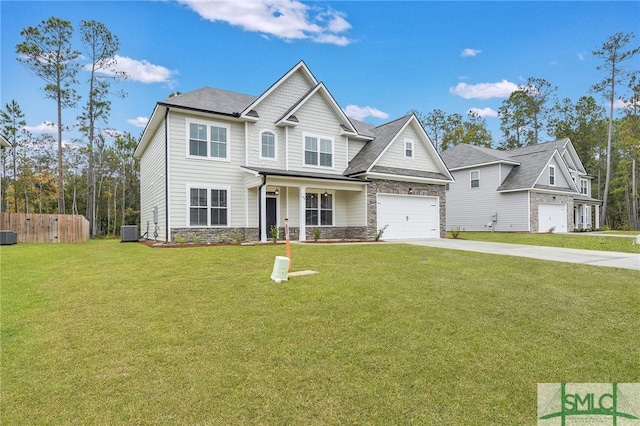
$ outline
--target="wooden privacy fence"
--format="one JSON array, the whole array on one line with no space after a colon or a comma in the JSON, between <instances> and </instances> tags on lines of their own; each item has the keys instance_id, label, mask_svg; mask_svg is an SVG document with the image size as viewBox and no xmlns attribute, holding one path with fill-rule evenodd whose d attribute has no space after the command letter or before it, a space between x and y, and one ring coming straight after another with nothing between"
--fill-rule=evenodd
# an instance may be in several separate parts
<instances>
[{"instance_id":1,"label":"wooden privacy fence","mask_svg":"<svg viewBox=\"0 0 640 426\"><path fill-rule=\"evenodd\" d=\"M18 213L0 213L0 230L10 230L16 232L18 243L22 242L35 243L54 243L85 242L90 238L89 223L85 216L77 215L32 214Z\"/></svg>"}]
</instances>

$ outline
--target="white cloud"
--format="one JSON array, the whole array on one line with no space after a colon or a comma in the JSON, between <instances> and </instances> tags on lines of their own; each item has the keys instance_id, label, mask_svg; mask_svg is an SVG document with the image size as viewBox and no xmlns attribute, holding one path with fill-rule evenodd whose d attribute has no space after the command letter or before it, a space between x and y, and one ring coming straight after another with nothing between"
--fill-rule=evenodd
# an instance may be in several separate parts
<instances>
[{"instance_id":1,"label":"white cloud","mask_svg":"<svg viewBox=\"0 0 640 426\"><path fill-rule=\"evenodd\" d=\"M585 60L585 56L584 53L580 53L582 52L578 53L577 52L577 56L580 61L584 61Z\"/></svg>"},{"instance_id":2,"label":"white cloud","mask_svg":"<svg viewBox=\"0 0 640 426\"><path fill-rule=\"evenodd\" d=\"M481 99L483 100L493 98L507 98L513 91L518 90L518 85L503 79L501 82L491 83L480 83L473 85L462 82L457 84L455 87L450 88L451 93L467 99Z\"/></svg>"},{"instance_id":3,"label":"white cloud","mask_svg":"<svg viewBox=\"0 0 640 426\"><path fill-rule=\"evenodd\" d=\"M470 108L469 112L473 112L480 116L481 117L498 117L498 112L488 107L480 109L481 108L477 108L473 107L475 108Z\"/></svg>"},{"instance_id":4,"label":"white cloud","mask_svg":"<svg viewBox=\"0 0 640 426\"><path fill-rule=\"evenodd\" d=\"M57 125L52 122L44 121L36 126L24 126L25 130L31 133L40 134L53 134L57 133Z\"/></svg>"},{"instance_id":5,"label":"white cloud","mask_svg":"<svg viewBox=\"0 0 640 426\"><path fill-rule=\"evenodd\" d=\"M147 117L143 117L139 116L133 119L127 119L126 122L136 127L144 128L147 124L149 120L149 118Z\"/></svg>"},{"instance_id":6,"label":"white cloud","mask_svg":"<svg viewBox=\"0 0 640 426\"><path fill-rule=\"evenodd\" d=\"M469 48L465 48L461 53L461 57L474 57L478 55L478 54L482 52L483 51L475 49Z\"/></svg>"},{"instance_id":7,"label":"white cloud","mask_svg":"<svg viewBox=\"0 0 640 426\"><path fill-rule=\"evenodd\" d=\"M622 109L631 108L633 104L631 101L619 99L615 99L613 105L614 109ZM606 108L608 109L610 105L609 102L606 102Z\"/></svg>"},{"instance_id":8,"label":"white cloud","mask_svg":"<svg viewBox=\"0 0 640 426\"><path fill-rule=\"evenodd\" d=\"M361 121L367 117L374 117L384 119L388 118L390 115L377 109L369 106L361 107L355 105L349 104L344 111L347 116Z\"/></svg>"},{"instance_id":9,"label":"white cloud","mask_svg":"<svg viewBox=\"0 0 640 426\"><path fill-rule=\"evenodd\" d=\"M244 31L256 32L276 37L287 41L296 40L308 40L318 43L333 44L343 46L350 44L352 40L341 34L353 27L346 19L346 14L331 8L324 9L306 4L296 0L274 0L252 1L224 0L213 1L187 0L178 0L206 19L213 22L219 21L225 22L233 26L240 26Z\"/></svg>"},{"instance_id":10,"label":"white cloud","mask_svg":"<svg viewBox=\"0 0 640 426\"><path fill-rule=\"evenodd\" d=\"M153 83L172 83L171 78L178 71L173 71L159 65L155 65L146 60L138 60L117 55L113 57L117 63L110 70L100 70L100 73L110 76L114 76L116 71L121 71L127 73L127 79L148 84Z\"/></svg>"}]
</instances>

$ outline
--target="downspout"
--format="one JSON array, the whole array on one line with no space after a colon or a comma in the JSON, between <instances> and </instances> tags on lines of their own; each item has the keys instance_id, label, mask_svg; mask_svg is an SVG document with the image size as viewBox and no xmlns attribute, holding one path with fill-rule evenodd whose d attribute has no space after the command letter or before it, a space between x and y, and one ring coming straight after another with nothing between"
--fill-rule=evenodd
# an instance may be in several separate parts
<instances>
[{"instance_id":1,"label":"downspout","mask_svg":"<svg viewBox=\"0 0 640 426\"><path fill-rule=\"evenodd\" d=\"M266 184L266 178L267 178L266 174L262 173L259 174L262 176L262 182L258 188L258 237L261 242L262 238L262 222L261 218L262 204L262 189Z\"/></svg>"},{"instance_id":2,"label":"downspout","mask_svg":"<svg viewBox=\"0 0 640 426\"><path fill-rule=\"evenodd\" d=\"M165 125L165 241L167 244L170 240L169 229L169 172L168 174L169 167L169 163L168 132L168 121L169 107L166 107L164 123Z\"/></svg>"}]
</instances>

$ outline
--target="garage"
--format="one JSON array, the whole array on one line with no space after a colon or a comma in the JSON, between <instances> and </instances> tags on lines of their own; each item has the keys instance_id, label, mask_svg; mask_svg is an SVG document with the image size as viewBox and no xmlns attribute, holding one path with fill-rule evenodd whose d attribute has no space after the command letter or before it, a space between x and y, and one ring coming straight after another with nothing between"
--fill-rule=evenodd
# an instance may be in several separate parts
<instances>
[{"instance_id":1,"label":"garage","mask_svg":"<svg viewBox=\"0 0 640 426\"><path fill-rule=\"evenodd\" d=\"M540 204L538 207L538 232L547 232L551 229L554 228L553 232L567 232L567 208L566 204Z\"/></svg>"},{"instance_id":2,"label":"garage","mask_svg":"<svg viewBox=\"0 0 640 426\"><path fill-rule=\"evenodd\" d=\"M389 194L377 194L377 230L387 225L382 238L386 240L428 238L439 238L439 201L437 197Z\"/></svg>"}]
</instances>

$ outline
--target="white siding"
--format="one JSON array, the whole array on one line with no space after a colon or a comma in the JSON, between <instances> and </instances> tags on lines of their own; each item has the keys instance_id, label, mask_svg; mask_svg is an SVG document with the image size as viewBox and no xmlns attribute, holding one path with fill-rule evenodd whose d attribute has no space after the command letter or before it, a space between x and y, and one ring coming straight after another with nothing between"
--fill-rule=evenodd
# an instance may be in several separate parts
<instances>
[{"instance_id":1,"label":"white siding","mask_svg":"<svg viewBox=\"0 0 640 426\"><path fill-rule=\"evenodd\" d=\"M335 174L341 175L347 166L346 156L347 146L346 137L340 135L340 122L321 95L317 92L297 111L296 116L300 123L289 131L289 170ZM303 135L326 137L333 139L333 168L304 166L303 161L304 140Z\"/></svg>"},{"instance_id":2,"label":"white siding","mask_svg":"<svg viewBox=\"0 0 640 426\"><path fill-rule=\"evenodd\" d=\"M356 155L365 145L366 143L365 141L349 139L348 144L348 161L350 162Z\"/></svg>"},{"instance_id":3,"label":"white siding","mask_svg":"<svg viewBox=\"0 0 640 426\"><path fill-rule=\"evenodd\" d=\"M187 156L188 139L187 120L191 116L176 112L170 112L169 117L170 149L170 215L172 228L189 226L187 212L188 195L187 186L201 184L205 186L230 187L230 203L232 207L229 222L229 227L244 227L247 221L246 214L246 207L247 199L244 184L245 173L240 169L244 162L244 124L233 122L226 123L231 128L229 137L230 161L226 161L207 158L193 158ZM225 123L219 119L208 119L201 117L197 117L199 121L215 123Z\"/></svg>"},{"instance_id":4,"label":"white siding","mask_svg":"<svg viewBox=\"0 0 640 426\"><path fill-rule=\"evenodd\" d=\"M449 189L446 193L446 215L447 231L459 226L461 230L474 231L489 231L493 229L487 225L492 222L492 214L497 213L498 219L493 230L500 231L529 231L528 196L528 191L505 193L497 193L497 189L509 171L496 165L461 170L452 172L455 182L449 184ZM480 184L478 188L470 188L470 170L479 170Z\"/></svg>"},{"instance_id":5,"label":"white siding","mask_svg":"<svg viewBox=\"0 0 640 426\"><path fill-rule=\"evenodd\" d=\"M152 239L154 238L155 225L153 215L153 208L158 207L158 240L166 241L165 176L165 130L163 125L158 128L140 161L140 171L141 211L140 215L141 219L141 227L140 231L141 235L148 231L147 238Z\"/></svg>"},{"instance_id":6,"label":"white siding","mask_svg":"<svg viewBox=\"0 0 640 426\"><path fill-rule=\"evenodd\" d=\"M345 226L366 226L366 194L365 190L360 192L346 192L344 195L345 206L347 210L346 222Z\"/></svg>"},{"instance_id":7,"label":"white siding","mask_svg":"<svg viewBox=\"0 0 640 426\"><path fill-rule=\"evenodd\" d=\"M286 132L285 128L275 126L275 122L282 118L291 107L311 89L311 85L303 76L299 70L280 84L269 96L262 100L256 109L259 115L258 122L249 124L247 134L248 145L247 149L248 155L246 165L285 170L286 163ZM260 159L260 133L266 129L276 134L277 142L277 161Z\"/></svg>"},{"instance_id":8,"label":"white siding","mask_svg":"<svg viewBox=\"0 0 640 426\"><path fill-rule=\"evenodd\" d=\"M550 186L554 186L558 188L567 189L571 187L561 170L560 166L553 157L547 166L542 173L537 183L537 184L541 185ZM550 185L550 175L549 171L551 165L555 168L555 185Z\"/></svg>"},{"instance_id":9,"label":"white siding","mask_svg":"<svg viewBox=\"0 0 640 426\"><path fill-rule=\"evenodd\" d=\"M418 134L412 126L407 126L398 136L392 144L388 148L377 162L376 165L381 166L406 169L435 172L439 172L439 170L433 161L432 157L420 138ZM413 141L413 149L414 153L413 158L409 158L405 157L405 140L409 140Z\"/></svg>"}]
</instances>

